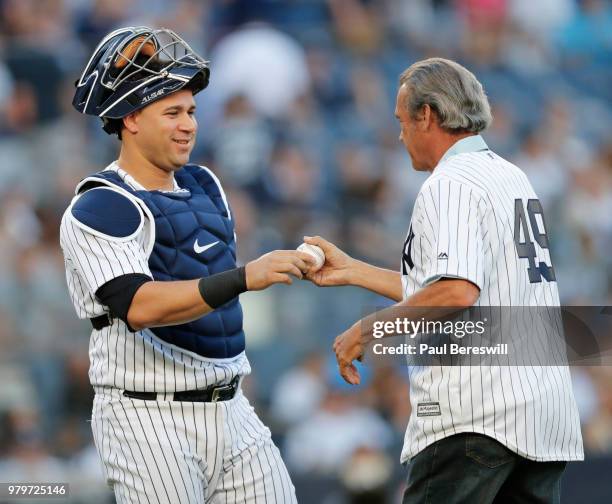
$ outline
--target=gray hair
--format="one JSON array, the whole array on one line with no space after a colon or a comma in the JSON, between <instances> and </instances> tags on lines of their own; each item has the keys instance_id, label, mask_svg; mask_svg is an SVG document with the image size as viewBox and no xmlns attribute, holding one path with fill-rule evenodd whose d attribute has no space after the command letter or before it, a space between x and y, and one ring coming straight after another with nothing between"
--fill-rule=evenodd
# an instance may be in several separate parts
<instances>
[{"instance_id":1,"label":"gray hair","mask_svg":"<svg viewBox=\"0 0 612 504\"><path fill-rule=\"evenodd\" d=\"M433 109L438 117L440 127L452 131L464 131L476 133L480 132L487 128L492 121L490 106L482 85L470 71L456 62L441 58L431 58L414 63L400 75L400 86L405 85L409 92L404 104L413 119L426 103Z\"/></svg>"}]
</instances>

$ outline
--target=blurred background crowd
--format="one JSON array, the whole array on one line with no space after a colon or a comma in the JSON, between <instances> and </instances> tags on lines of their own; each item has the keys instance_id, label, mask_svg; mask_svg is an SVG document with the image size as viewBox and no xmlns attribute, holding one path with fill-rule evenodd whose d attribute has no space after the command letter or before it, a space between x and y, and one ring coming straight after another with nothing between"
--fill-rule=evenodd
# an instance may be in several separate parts
<instances>
[{"instance_id":1,"label":"blurred background crowd","mask_svg":"<svg viewBox=\"0 0 612 504\"><path fill-rule=\"evenodd\" d=\"M482 82L493 106L494 124L483 136L493 150L520 166L528 175L545 208L555 270L564 305L610 305L612 295L612 5L603 0L0 0L0 409L0 481L70 481L74 502L111 502L93 445L89 422L93 394L87 378L89 322L77 321L68 297L58 236L59 221L79 179L114 160L120 143L102 131L98 120L78 115L71 107L73 84L93 48L109 30L126 25L164 26L173 29L212 62L210 87L198 97L199 139L191 161L211 167L221 178L236 216L239 258L243 263L275 248L296 248L304 234L321 234L358 258L396 269L415 197L427 175L414 172L400 141L393 109L399 74L414 61L430 56L450 57L468 66ZM294 478L301 503L396 502L406 470L399 465L399 453L410 410L406 373L402 366L366 366L364 384L356 389L342 383L331 360L331 341L367 310L386 302L359 289L318 289L304 281L243 296L248 352L255 371L244 386L255 407L272 430ZM588 461L570 466L565 485L566 502L610 502L612 461L612 369L604 367L573 368Z\"/></svg>"}]
</instances>

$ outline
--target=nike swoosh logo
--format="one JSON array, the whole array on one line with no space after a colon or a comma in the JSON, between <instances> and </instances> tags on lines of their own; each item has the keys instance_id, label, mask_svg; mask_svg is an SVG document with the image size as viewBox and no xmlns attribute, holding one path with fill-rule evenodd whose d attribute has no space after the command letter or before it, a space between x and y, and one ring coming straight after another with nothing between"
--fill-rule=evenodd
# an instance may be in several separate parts
<instances>
[{"instance_id":1,"label":"nike swoosh logo","mask_svg":"<svg viewBox=\"0 0 612 504\"><path fill-rule=\"evenodd\" d=\"M195 252L198 254L202 253L219 243L219 241L216 241L207 245L203 246L198 245L198 240L196 239L193 247Z\"/></svg>"}]
</instances>

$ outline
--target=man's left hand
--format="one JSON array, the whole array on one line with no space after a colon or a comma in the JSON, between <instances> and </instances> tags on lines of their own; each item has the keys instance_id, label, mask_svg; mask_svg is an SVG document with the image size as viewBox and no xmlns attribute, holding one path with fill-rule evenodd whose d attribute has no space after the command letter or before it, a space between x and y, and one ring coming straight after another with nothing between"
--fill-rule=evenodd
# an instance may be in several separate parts
<instances>
[{"instance_id":1,"label":"man's left hand","mask_svg":"<svg viewBox=\"0 0 612 504\"><path fill-rule=\"evenodd\" d=\"M344 380L349 383L355 385L360 384L360 376L358 371L352 361L363 359L363 347L361 331L361 322L358 322L335 339L333 346L340 373Z\"/></svg>"}]
</instances>

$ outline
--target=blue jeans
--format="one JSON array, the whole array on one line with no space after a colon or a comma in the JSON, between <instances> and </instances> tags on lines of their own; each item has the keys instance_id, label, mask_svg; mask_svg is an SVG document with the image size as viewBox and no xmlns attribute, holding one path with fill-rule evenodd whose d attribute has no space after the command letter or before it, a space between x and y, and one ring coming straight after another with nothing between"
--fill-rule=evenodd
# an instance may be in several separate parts
<instances>
[{"instance_id":1,"label":"blue jeans","mask_svg":"<svg viewBox=\"0 0 612 504\"><path fill-rule=\"evenodd\" d=\"M558 462L534 462L516 454L494 439L483 435L472 433L462 433L445 438L429 446L413 458L408 465L407 487L403 499L403 504L438 504L473 503L481 504L494 503L523 503L560 504L560 480L567 463L562 461Z\"/></svg>"}]
</instances>

